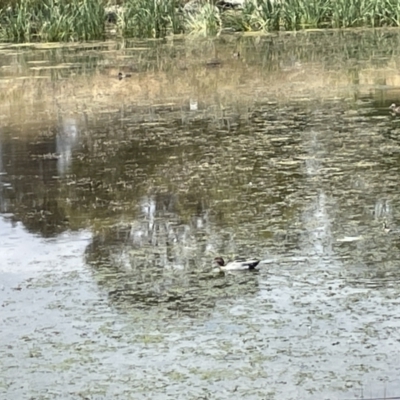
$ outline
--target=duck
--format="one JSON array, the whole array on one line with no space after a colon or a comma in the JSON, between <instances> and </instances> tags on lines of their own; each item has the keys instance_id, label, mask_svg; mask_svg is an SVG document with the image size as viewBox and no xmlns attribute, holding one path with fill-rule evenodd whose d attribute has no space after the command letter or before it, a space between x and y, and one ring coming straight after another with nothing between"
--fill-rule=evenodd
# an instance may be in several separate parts
<instances>
[{"instance_id":1,"label":"duck","mask_svg":"<svg viewBox=\"0 0 400 400\"><path fill-rule=\"evenodd\" d=\"M383 226L382 228L385 233L389 233L393 230L388 226L386 221L383 222Z\"/></svg>"},{"instance_id":2,"label":"duck","mask_svg":"<svg viewBox=\"0 0 400 400\"><path fill-rule=\"evenodd\" d=\"M118 75L118 79L121 80L125 78L127 78L131 77L131 74L125 74L121 72L119 72Z\"/></svg>"},{"instance_id":3,"label":"duck","mask_svg":"<svg viewBox=\"0 0 400 400\"><path fill-rule=\"evenodd\" d=\"M215 257L214 261L222 271L243 270L254 270L260 262L261 261L256 259L242 260L237 260L229 261L225 263L224 259L221 257Z\"/></svg>"},{"instance_id":4,"label":"duck","mask_svg":"<svg viewBox=\"0 0 400 400\"><path fill-rule=\"evenodd\" d=\"M393 102L389 108L393 113L400 114L400 106L396 106L395 102L394 104Z\"/></svg>"}]
</instances>

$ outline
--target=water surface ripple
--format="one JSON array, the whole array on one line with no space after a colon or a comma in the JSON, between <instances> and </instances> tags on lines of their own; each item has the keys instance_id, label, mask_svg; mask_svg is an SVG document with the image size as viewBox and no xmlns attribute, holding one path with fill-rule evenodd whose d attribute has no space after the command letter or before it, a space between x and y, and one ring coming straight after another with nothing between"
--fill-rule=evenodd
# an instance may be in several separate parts
<instances>
[{"instance_id":1,"label":"water surface ripple","mask_svg":"<svg viewBox=\"0 0 400 400\"><path fill-rule=\"evenodd\" d=\"M389 113L388 107L400 93L393 68L400 60L398 30L357 32L313 32L273 37L227 37L214 40L176 39L173 43L147 42L86 44L81 46L27 47L2 46L0 86L9 93L0 107L0 248L1 356L0 397L7 399L316 399L356 399L400 395L400 319L398 315L400 266L399 149L400 118ZM215 255L259 257L260 271L222 275L211 263ZM117 80L117 71L133 74L129 79ZM240 49L241 59L230 57Z\"/></svg>"}]
</instances>

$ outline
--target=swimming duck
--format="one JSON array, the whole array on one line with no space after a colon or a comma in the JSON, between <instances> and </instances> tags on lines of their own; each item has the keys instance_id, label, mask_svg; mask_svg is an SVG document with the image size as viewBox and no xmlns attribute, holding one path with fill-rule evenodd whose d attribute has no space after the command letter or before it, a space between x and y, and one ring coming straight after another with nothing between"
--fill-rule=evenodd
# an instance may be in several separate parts
<instances>
[{"instance_id":1,"label":"swimming duck","mask_svg":"<svg viewBox=\"0 0 400 400\"><path fill-rule=\"evenodd\" d=\"M125 78L127 78L131 77L131 74L125 74L121 72L119 72L118 75L118 79L121 80Z\"/></svg>"},{"instance_id":2,"label":"swimming duck","mask_svg":"<svg viewBox=\"0 0 400 400\"><path fill-rule=\"evenodd\" d=\"M231 270L253 270L260 262L261 261L255 259L245 260L238 260L228 261L226 264L222 257L216 257L213 261L218 265L220 269L224 271Z\"/></svg>"},{"instance_id":3,"label":"swimming duck","mask_svg":"<svg viewBox=\"0 0 400 400\"><path fill-rule=\"evenodd\" d=\"M386 221L384 221L383 224L383 230L385 233L389 233L393 230L388 226Z\"/></svg>"},{"instance_id":4,"label":"swimming duck","mask_svg":"<svg viewBox=\"0 0 400 400\"><path fill-rule=\"evenodd\" d=\"M389 108L393 113L400 114L400 106L396 106L395 102L394 104L393 102Z\"/></svg>"}]
</instances>

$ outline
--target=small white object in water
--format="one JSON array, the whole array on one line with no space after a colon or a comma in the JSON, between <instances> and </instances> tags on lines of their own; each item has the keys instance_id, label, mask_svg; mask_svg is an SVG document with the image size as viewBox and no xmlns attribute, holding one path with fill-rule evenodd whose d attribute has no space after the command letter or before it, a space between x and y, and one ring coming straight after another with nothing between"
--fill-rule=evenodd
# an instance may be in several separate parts
<instances>
[{"instance_id":1,"label":"small white object in water","mask_svg":"<svg viewBox=\"0 0 400 400\"><path fill-rule=\"evenodd\" d=\"M190 99L190 111L197 111L198 109L198 104L197 100L193 99Z\"/></svg>"},{"instance_id":2,"label":"small white object in water","mask_svg":"<svg viewBox=\"0 0 400 400\"><path fill-rule=\"evenodd\" d=\"M363 239L363 236L361 235L359 236L351 237L347 237L347 236L343 238L337 239L337 242L349 242L361 240Z\"/></svg>"}]
</instances>

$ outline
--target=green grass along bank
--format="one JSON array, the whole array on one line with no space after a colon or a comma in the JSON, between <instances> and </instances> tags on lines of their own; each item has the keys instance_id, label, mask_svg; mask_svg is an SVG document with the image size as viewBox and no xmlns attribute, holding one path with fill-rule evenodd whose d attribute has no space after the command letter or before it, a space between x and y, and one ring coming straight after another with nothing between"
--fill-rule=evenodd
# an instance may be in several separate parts
<instances>
[{"instance_id":1,"label":"green grass along bank","mask_svg":"<svg viewBox=\"0 0 400 400\"><path fill-rule=\"evenodd\" d=\"M97 0L0 0L0 40L9 42L102 40L107 37L114 36L128 38L158 38L173 34L217 35L222 32L242 32L257 31L264 32L301 30L299 29L370 27L391 27L400 25L400 2L395 0L220 0L213 2L198 0L128 0L116 2Z\"/></svg>"}]
</instances>

